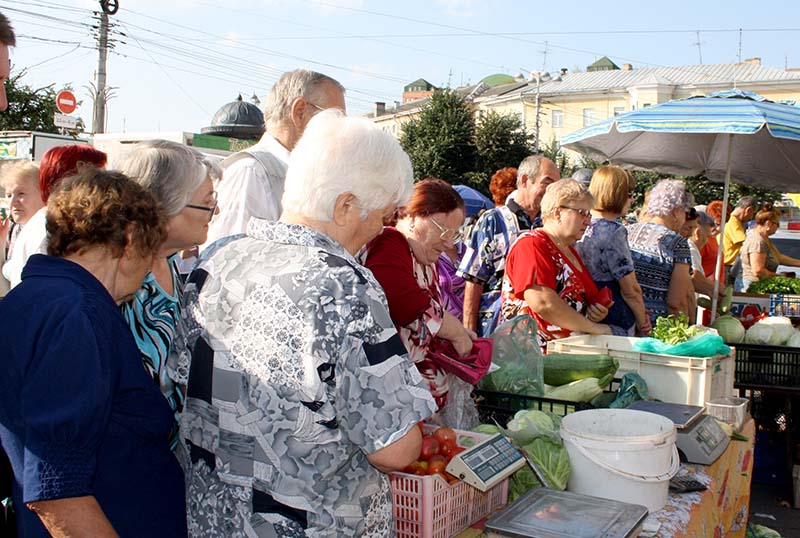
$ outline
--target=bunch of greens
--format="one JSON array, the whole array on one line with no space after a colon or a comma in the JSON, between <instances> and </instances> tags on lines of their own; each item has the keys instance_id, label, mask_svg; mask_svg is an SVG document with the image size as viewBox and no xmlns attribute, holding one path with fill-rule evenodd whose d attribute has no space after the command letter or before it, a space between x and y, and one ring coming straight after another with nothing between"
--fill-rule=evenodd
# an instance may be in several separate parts
<instances>
[{"instance_id":1,"label":"bunch of greens","mask_svg":"<svg viewBox=\"0 0 800 538\"><path fill-rule=\"evenodd\" d=\"M688 315L681 313L677 316L671 315L657 319L655 327L653 328L651 336L667 344L673 345L681 343L689 340L701 332L697 327L690 327Z\"/></svg>"},{"instance_id":2,"label":"bunch of greens","mask_svg":"<svg viewBox=\"0 0 800 538\"><path fill-rule=\"evenodd\" d=\"M800 279L780 276L774 276L761 279L750 284L748 289L748 293L765 294L800 294Z\"/></svg>"}]
</instances>

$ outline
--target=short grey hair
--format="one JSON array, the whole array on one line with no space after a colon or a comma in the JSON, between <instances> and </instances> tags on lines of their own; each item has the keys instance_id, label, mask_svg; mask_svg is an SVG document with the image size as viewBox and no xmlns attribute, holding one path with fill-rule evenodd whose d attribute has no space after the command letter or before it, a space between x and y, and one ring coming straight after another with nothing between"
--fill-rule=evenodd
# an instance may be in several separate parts
<instances>
[{"instance_id":1,"label":"short grey hair","mask_svg":"<svg viewBox=\"0 0 800 538\"><path fill-rule=\"evenodd\" d=\"M736 208L746 209L749 208L757 209L757 202L753 196L744 196L737 201Z\"/></svg>"},{"instance_id":2,"label":"short grey hair","mask_svg":"<svg viewBox=\"0 0 800 538\"><path fill-rule=\"evenodd\" d=\"M291 115L291 107L296 98L301 97L312 103L319 89L326 84L330 84L345 94L345 89L338 81L326 75L317 72L304 69L297 69L283 74L271 89L265 100L264 109L264 121L268 129L288 120Z\"/></svg>"},{"instance_id":3,"label":"short grey hair","mask_svg":"<svg viewBox=\"0 0 800 538\"><path fill-rule=\"evenodd\" d=\"M652 188L649 194L646 210L647 215L654 217L667 217L676 209L688 210L693 204L693 199L686 190L685 183L680 180L662 179Z\"/></svg>"},{"instance_id":4,"label":"short grey hair","mask_svg":"<svg viewBox=\"0 0 800 538\"><path fill-rule=\"evenodd\" d=\"M710 227L712 228L716 226L716 223L714 219L704 211L697 211L698 218L698 222L699 226L704 227Z\"/></svg>"},{"instance_id":5,"label":"short grey hair","mask_svg":"<svg viewBox=\"0 0 800 538\"><path fill-rule=\"evenodd\" d=\"M546 158L542 155L530 155L523 160L518 167L517 176L517 186L521 186L522 177L526 176L531 179L535 178L539 171L542 161Z\"/></svg>"},{"instance_id":6,"label":"short grey hair","mask_svg":"<svg viewBox=\"0 0 800 538\"><path fill-rule=\"evenodd\" d=\"M575 202L589 201L592 204L593 198L587 187L576 180L570 178L566 178L554 182L548 186L541 201L541 215L543 220L548 220L552 218L559 207Z\"/></svg>"},{"instance_id":7,"label":"short grey hair","mask_svg":"<svg viewBox=\"0 0 800 538\"><path fill-rule=\"evenodd\" d=\"M38 179L39 173L39 167L36 163L26 160L14 160L0 167L0 184L6 191L10 191L17 185L24 183L33 188L38 195L39 193Z\"/></svg>"},{"instance_id":8,"label":"short grey hair","mask_svg":"<svg viewBox=\"0 0 800 538\"><path fill-rule=\"evenodd\" d=\"M189 202L196 191L208 177L215 180L221 177L221 168L198 151L183 144L165 140L157 139L137 143L131 152L124 157L116 168L152 193L167 215L171 217L179 213Z\"/></svg>"},{"instance_id":9,"label":"short grey hair","mask_svg":"<svg viewBox=\"0 0 800 538\"><path fill-rule=\"evenodd\" d=\"M413 169L409 158L396 139L368 120L354 117L346 117L340 110L330 109L313 116L302 137L291 153L282 202L284 210L315 220L328 222L332 220L336 198L342 194L351 193L356 197L364 219L371 212L394 204L400 207L407 202L413 190Z\"/></svg>"}]
</instances>

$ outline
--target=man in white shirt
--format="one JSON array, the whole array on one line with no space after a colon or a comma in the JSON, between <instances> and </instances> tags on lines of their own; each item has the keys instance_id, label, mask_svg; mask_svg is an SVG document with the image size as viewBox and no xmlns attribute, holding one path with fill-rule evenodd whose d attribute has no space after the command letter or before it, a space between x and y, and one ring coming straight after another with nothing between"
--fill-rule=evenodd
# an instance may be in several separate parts
<instances>
[{"instance_id":1,"label":"man in white shirt","mask_svg":"<svg viewBox=\"0 0 800 538\"><path fill-rule=\"evenodd\" d=\"M283 74L273 87L265 100L264 115L266 132L256 145L228 157L222 163L224 174L217 187L218 204L220 211L210 223L208 238L202 248L223 237L245 232L250 216L277 221L282 211L281 202L290 152L299 140L308 122L317 112L330 108L338 108L345 112L344 89L339 82L323 74L303 69L298 69Z\"/></svg>"}]
</instances>

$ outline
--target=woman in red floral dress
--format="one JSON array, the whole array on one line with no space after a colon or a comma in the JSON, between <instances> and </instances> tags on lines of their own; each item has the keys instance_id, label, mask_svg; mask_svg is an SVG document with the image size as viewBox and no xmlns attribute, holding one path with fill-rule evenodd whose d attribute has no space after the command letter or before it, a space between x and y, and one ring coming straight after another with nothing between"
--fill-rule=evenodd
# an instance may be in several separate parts
<instances>
[{"instance_id":1,"label":"woman in red floral dress","mask_svg":"<svg viewBox=\"0 0 800 538\"><path fill-rule=\"evenodd\" d=\"M538 342L544 351L548 341L569 336L573 332L596 334L612 334L611 326L599 323L608 313L602 297L574 246L591 222L592 197L586 188L573 179L563 179L549 185L541 203L543 227L523 234L512 247L507 260L502 292L501 319L509 319L522 314L529 314L535 319L538 329Z\"/></svg>"},{"instance_id":2,"label":"woman in red floral dress","mask_svg":"<svg viewBox=\"0 0 800 538\"><path fill-rule=\"evenodd\" d=\"M409 203L399 209L396 227L385 227L382 233L366 246L361 256L365 266L371 270L385 291L391 316L402 341L420 372L428 382L431 393L440 409L446 404L451 377L429 358L429 349L435 338L449 340L458 354L465 355L471 351L475 334L465 329L460 321L443 307L438 286L436 264L440 254L462 239L461 229L464 219L464 202L458 193L445 181L429 178L417 183Z\"/></svg>"}]
</instances>

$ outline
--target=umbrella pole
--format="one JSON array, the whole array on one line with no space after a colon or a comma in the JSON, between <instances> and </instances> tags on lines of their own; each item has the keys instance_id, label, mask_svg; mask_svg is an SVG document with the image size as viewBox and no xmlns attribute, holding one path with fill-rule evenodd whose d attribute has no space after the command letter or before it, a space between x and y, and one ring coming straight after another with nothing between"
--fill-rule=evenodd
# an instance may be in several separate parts
<instances>
[{"instance_id":1,"label":"umbrella pole","mask_svg":"<svg viewBox=\"0 0 800 538\"><path fill-rule=\"evenodd\" d=\"M722 267L723 259L724 229L728 218L727 213L729 198L729 191L731 170L732 150L732 134L728 134L728 147L725 179L724 184L722 213L720 231L720 239L714 277L714 287L713 291L711 316L710 318L712 323L716 319L718 298L719 294L719 281L718 276ZM725 278L725 273L721 276Z\"/></svg>"}]
</instances>

